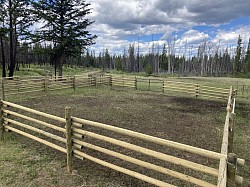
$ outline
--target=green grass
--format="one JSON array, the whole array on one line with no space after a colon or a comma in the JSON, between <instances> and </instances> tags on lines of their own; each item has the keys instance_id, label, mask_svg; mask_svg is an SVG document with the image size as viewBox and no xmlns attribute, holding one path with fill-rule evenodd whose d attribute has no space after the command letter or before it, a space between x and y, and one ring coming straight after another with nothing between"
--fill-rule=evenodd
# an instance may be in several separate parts
<instances>
[{"instance_id":1,"label":"green grass","mask_svg":"<svg viewBox=\"0 0 250 187\"><path fill-rule=\"evenodd\" d=\"M4 139L0 143L0 187L59 187L63 186L67 187L71 186L72 187L88 186L95 187L103 187L110 186L114 187L117 186L109 182L97 177L93 180L93 173L89 173L83 166L81 170L73 170L73 174L68 174L66 167L66 155L62 155L61 153L55 153L52 149L48 150L49 148L35 142L32 143L32 146L25 144L30 140L20 136L10 133L4 133ZM79 161L76 158L74 161L75 162Z\"/></svg>"},{"instance_id":2,"label":"green grass","mask_svg":"<svg viewBox=\"0 0 250 187\"><path fill-rule=\"evenodd\" d=\"M58 180L58 177L63 177L62 175L66 175L66 172L62 173L61 170L65 171L65 161L54 160L53 157L47 156L46 153L42 154L38 152L33 149L28 147L24 144L20 144L20 140L11 134L5 132L4 136L4 140L0 142L0 186L3 187L7 186L11 187L24 186L55 186L54 181ZM68 177L64 177L64 180L71 180L72 183L72 178Z\"/></svg>"},{"instance_id":3,"label":"green grass","mask_svg":"<svg viewBox=\"0 0 250 187\"><path fill-rule=\"evenodd\" d=\"M17 70L14 72L14 76L22 76L20 77L27 76L54 76L54 68L53 66L45 65L33 65L33 64L29 66L31 67L24 67L20 66L19 70ZM83 75L89 72L100 71L101 71L100 69L92 68L85 68L72 66L63 66L63 76L70 75ZM2 72L0 67L0 75L2 75ZM57 70L57 74L58 76L58 72Z\"/></svg>"}]
</instances>

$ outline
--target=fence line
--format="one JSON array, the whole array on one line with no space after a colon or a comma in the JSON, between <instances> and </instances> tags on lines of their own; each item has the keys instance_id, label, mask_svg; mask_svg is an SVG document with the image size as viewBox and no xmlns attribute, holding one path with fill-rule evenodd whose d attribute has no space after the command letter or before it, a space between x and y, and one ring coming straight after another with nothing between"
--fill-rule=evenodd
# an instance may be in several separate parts
<instances>
[{"instance_id":1,"label":"fence line","mask_svg":"<svg viewBox=\"0 0 250 187\"><path fill-rule=\"evenodd\" d=\"M54 77L13 77L1 78L2 90L2 98L4 99L9 96L17 96L25 94L31 94L36 95L47 94L53 91L68 89L72 88L74 91L78 88L90 87L102 85L111 86L111 88L130 88L138 90L147 91L160 92L165 94L173 92L191 96L204 98L225 99L227 98L229 93L229 89L222 88L203 85L196 83L190 83L170 80L164 79L160 79L140 77L127 77L115 75L106 75L97 73L86 76L76 76Z\"/></svg>"},{"instance_id":2,"label":"fence line","mask_svg":"<svg viewBox=\"0 0 250 187\"><path fill-rule=\"evenodd\" d=\"M243 180L242 177L236 175L236 164L240 165L244 165L244 160L237 158L235 154L232 154L233 134L233 113L235 105L235 92L231 86L230 90L227 108L227 114L225 124L221 153L211 151L163 139L126 129L75 117L72 116L70 108L65 107L65 118L63 118L42 112L6 101L1 101L0 106L0 139L3 135L3 131L11 131L39 142L67 154L67 172L72 173L73 167L72 158L73 156L80 159L85 158L99 164L155 185L158 186L175 186L165 182L116 165L90 155L82 151L83 147L89 148L107 155L118 158L137 165L187 182L198 186L207 187L227 187L238 184L242 184ZM150 149L114 138L110 137L114 133L109 133L109 137L82 129L86 125L95 128L99 128L124 135L129 136L160 145L169 147L175 150L179 150L192 153L198 155L211 159L216 160L220 163L218 169L203 165L195 162L169 155ZM216 185L200 179L173 170L120 153L113 150L102 147L86 141L85 137L89 137L113 144L160 160L187 168L218 178L218 181ZM50 139L50 141L40 138L41 135ZM32 123L32 125L26 121L35 122L37 126ZM35 119L34 114L41 118ZM33 133L38 133L37 137ZM24 119L25 123L20 121ZM32 134L27 133L32 131ZM51 120L54 121L52 125Z\"/></svg>"},{"instance_id":3,"label":"fence line","mask_svg":"<svg viewBox=\"0 0 250 187\"><path fill-rule=\"evenodd\" d=\"M186 94L197 97L210 98L221 99L225 99L227 98L229 93L229 89L215 87L203 85L196 83L191 83L176 81L164 79L159 79L136 77L132 77L116 76L110 75L112 80L111 83L113 87L124 87L133 88L139 90L143 90L161 92L165 93L172 92L176 92Z\"/></svg>"},{"instance_id":4,"label":"fence line","mask_svg":"<svg viewBox=\"0 0 250 187\"><path fill-rule=\"evenodd\" d=\"M228 99L227 109L227 113L225 121L223 136L221 151L222 154L226 154L228 158L222 158L220 161L219 170L219 174L217 187L236 186L236 184L243 183L243 178L236 175L237 161L238 160L236 154L233 153L233 145L234 127L233 129L234 122L234 118L233 120L235 113L234 114L235 106L235 99L236 91L235 89L234 91L232 87L230 89L230 93ZM243 164L244 166L244 161Z\"/></svg>"}]
</instances>

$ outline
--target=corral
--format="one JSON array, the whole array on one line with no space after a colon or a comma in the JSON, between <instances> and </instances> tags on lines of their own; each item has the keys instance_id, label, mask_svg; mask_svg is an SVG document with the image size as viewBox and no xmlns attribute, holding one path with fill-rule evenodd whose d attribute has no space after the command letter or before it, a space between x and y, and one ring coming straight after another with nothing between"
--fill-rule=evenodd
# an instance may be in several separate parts
<instances>
[{"instance_id":1,"label":"corral","mask_svg":"<svg viewBox=\"0 0 250 187\"><path fill-rule=\"evenodd\" d=\"M211 101L187 97L171 97L159 94L154 95L138 91L123 92L125 91L116 91L105 88L91 88L89 89L82 89L74 93L73 92L71 97L64 95L49 95L46 97L36 98L31 100L29 99L24 102L19 102L19 104L41 111L49 113L54 115L63 117L63 111L65 106L71 106L73 115L82 118L100 122L135 131L165 139L210 150L216 152L220 152L221 141L224 126L226 102L217 100ZM217 179L201 173L192 171L186 168L182 168L175 165L163 162L133 151L125 151L118 146L116 146L86 137L84 141L94 143L100 143L101 147L106 148L112 147L115 151L146 161L154 161L157 165L172 169L188 175L190 174L195 177L208 181L215 184ZM170 154L174 156L213 167L218 168L218 163L210 159L192 154L164 147L162 145L156 146L151 143L147 143L127 136L121 137L113 132L114 138L119 138L126 142L135 144L167 154ZM88 161L74 163L75 169L90 168L97 175L104 175L112 178L112 181L122 186L151 186L148 184L115 172L99 166ZM84 152L117 165L134 170L149 176L153 176L169 183L179 186L189 186L189 184L173 178L155 174L151 171L136 167L134 164L130 164L98 152L84 148ZM110 132L103 130L96 130L90 127L83 126L85 130L105 135L110 135Z\"/></svg>"}]
</instances>

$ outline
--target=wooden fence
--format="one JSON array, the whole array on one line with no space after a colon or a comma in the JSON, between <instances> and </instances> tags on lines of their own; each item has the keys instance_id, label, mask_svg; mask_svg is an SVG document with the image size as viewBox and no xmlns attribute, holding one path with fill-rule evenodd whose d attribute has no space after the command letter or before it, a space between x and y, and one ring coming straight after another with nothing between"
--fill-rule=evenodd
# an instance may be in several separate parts
<instances>
[{"instance_id":1,"label":"wooden fence","mask_svg":"<svg viewBox=\"0 0 250 187\"><path fill-rule=\"evenodd\" d=\"M42 112L2 100L0 104L0 138L3 138L3 131L13 132L24 136L46 145L67 154L67 170L71 173L73 168L72 157L81 159L85 158L101 165L123 173L155 185L163 187L172 187L173 185L161 180L140 173L101 159L87 153L86 149L82 150L84 147L122 160L136 165L140 167L173 177L178 179L198 186L207 187L229 187L237 184L241 184L243 180L242 177L236 175L236 164L240 165L244 165L244 160L236 158L235 154L231 154L233 142L233 116L235 104L233 94L233 90L231 87L228 101L227 114L221 151L221 153L219 153L191 146L152 136L129 130L72 116L70 108L65 107L65 118L63 118ZM146 162L135 157L120 153L113 149L114 146L109 146L109 148L105 148L100 145L95 145L99 142L104 142L121 147L125 150L131 150L158 160L173 164L183 168L198 172L216 179L218 179L218 183L214 184L208 181L158 165L150 162ZM126 142L123 136L135 138L144 142L148 142L159 145L171 148L171 152L178 150L196 155L217 161L219 164L219 168L207 166L187 159L180 158L139 145ZM100 133L107 130L106 136ZM113 138L114 134L119 135ZM93 129L99 129L97 132ZM94 140L98 140L96 143Z\"/></svg>"},{"instance_id":2,"label":"wooden fence","mask_svg":"<svg viewBox=\"0 0 250 187\"><path fill-rule=\"evenodd\" d=\"M9 77L1 79L1 83L2 97L4 99L10 96L20 96L29 94L30 95L43 95L48 93L52 91L67 89L71 88L75 90L78 88L93 86L105 85L110 86L115 89L119 87L126 88L131 88L136 90L147 91L160 92L165 94L172 93L177 93L181 95L187 95L197 97L209 98L222 99L226 99L229 93L229 89L208 86L199 84L182 82L164 79L147 78L139 77L127 77L110 75L98 74L92 74L88 76L76 76L54 77Z\"/></svg>"},{"instance_id":3,"label":"wooden fence","mask_svg":"<svg viewBox=\"0 0 250 187\"><path fill-rule=\"evenodd\" d=\"M243 182L243 178L236 175L237 166L239 159L238 161L237 156L233 151L233 146L234 130L233 125L234 127L235 106L235 100L236 90L233 90L231 86L229 97L228 96L227 113L224 128L222 144L221 150L221 154L226 155L227 155L227 158L221 158L220 161L219 170L218 187L233 187L238 186L235 184L240 184ZM240 164L244 166L244 161Z\"/></svg>"},{"instance_id":4,"label":"wooden fence","mask_svg":"<svg viewBox=\"0 0 250 187\"><path fill-rule=\"evenodd\" d=\"M25 94L34 95L42 95L47 94L52 91L54 91L72 88L73 89L92 86L96 86L100 84L110 85L110 77L108 76L96 76L98 77L90 76L66 76L64 77L12 77L2 78L1 80L1 84L2 98L5 99L6 97L13 96L21 96Z\"/></svg>"},{"instance_id":5,"label":"wooden fence","mask_svg":"<svg viewBox=\"0 0 250 187\"><path fill-rule=\"evenodd\" d=\"M144 90L156 92L170 93L172 92L193 96L197 97L210 98L221 99L225 99L227 98L229 93L229 89L209 86L199 84L182 82L164 79L149 78L135 77L112 76L111 76L111 83L112 87L126 87L133 88L139 90Z\"/></svg>"}]
</instances>

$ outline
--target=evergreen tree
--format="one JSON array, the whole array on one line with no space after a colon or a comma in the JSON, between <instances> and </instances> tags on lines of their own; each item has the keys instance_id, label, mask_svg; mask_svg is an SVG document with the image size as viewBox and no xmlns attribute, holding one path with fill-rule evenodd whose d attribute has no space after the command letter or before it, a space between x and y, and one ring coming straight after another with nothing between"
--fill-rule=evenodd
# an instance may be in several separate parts
<instances>
[{"instance_id":1,"label":"evergreen tree","mask_svg":"<svg viewBox=\"0 0 250 187\"><path fill-rule=\"evenodd\" d=\"M244 63L245 66L244 69L245 72L250 72L250 37L249 39L248 46L245 58Z\"/></svg>"},{"instance_id":2,"label":"evergreen tree","mask_svg":"<svg viewBox=\"0 0 250 187\"><path fill-rule=\"evenodd\" d=\"M162 53L160 59L160 67L166 71L168 67L168 60L166 46L165 42L163 48Z\"/></svg>"},{"instance_id":3,"label":"evergreen tree","mask_svg":"<svg viewBox=\"0 0 250 187\"><path fill-rule=\"evenodd\" d=\"M0 0L0 27L6 31L7 31L8 38L9 52L9 62L10 60L9 68L9 72L8 76L11 77L14 75L14 71L16 67L16 59L18 40L22 38L22 37L26 37L29 33L28 30L30 26L31 26L33 22L31 21L33 18L29 10L30 1L28 0Z\"/></svg>"},{"instance_id":4,"label":"evergreen tree","mask_svg":"<svg viewBox=\"0 0 250 187\"><path fill-rule=\"evenodd\" d=\"M106 47L105 53L105 57L104 55L105 61L104 59L105 64L103 65L107 68L110 68L111 64L110 65L111 57L107 48Z\"/></svg>"},{"instance_id":5,"label":"evergreen tree","mask_svg":"<svg viewBox=\"0 0 250 187\"><path fill-rule=\"evenodd\" d=\"M90 45L94 44L93 40L97 37L92 35L85 29L90 25L94 23L85 17L91 13L90 4L85 2L84 0L39 0L37 1L33 1L34 11L38 18L42 20L44 24L41 28L36 31L34 38L33 38L35 42L48 41L53 43L53 56L55 63L55 70L58 64L59 72L59 76L62 76L62 66L67 56L77 56L85 48Z\"/></svg>"},{"instance_id":6,"label":"evergreen tree","mask_svg":"<svg viewBox=\"0 0 250 187\"><path fill-rule=\"evenodd\" d=\"M136 70L135 65L136 67L135 58L135 48L134 44L130 44L128 49L128 53L129 57L127 58L129 58L128 71L131 72L135 72L135 68Z\"/></svg>"},{"instance_id":7,"label":"evergreen tree","mask_svg":"<svg viewBox=\"0 0 250 187\"><path fill-rule=\"evenodd\" d=\"M223 61L222 59L223 63L223 73L226 74L230 72L231 64L230 65L231 60L228 50L228 48L226 48L225 52L223 54Z\"/></svg>"},{"instance_id":8,"label":"evergreen tree","mask_svg":"<svg viewBox=\"0 0 250 187\"><path fill-rule=\"evenodd\" d=\"M115 63L116 65L115 66L118 71L120 71L124 70L124 68L122 62L122 58L120 55L115 59Z\"/></svg>"},{"instance_id":9,"label":"evergreen tree","mask_svg":"<svg viewBox=\"0 0 250 187\"><path fill-rule=\"evenodd\" d=\"M235 59L234 64L234 76L241 71L241 61L242 45L242 39L240 35L239 34L237 45L238 43L237 47Z\"/></svg>"}]
</instances>

